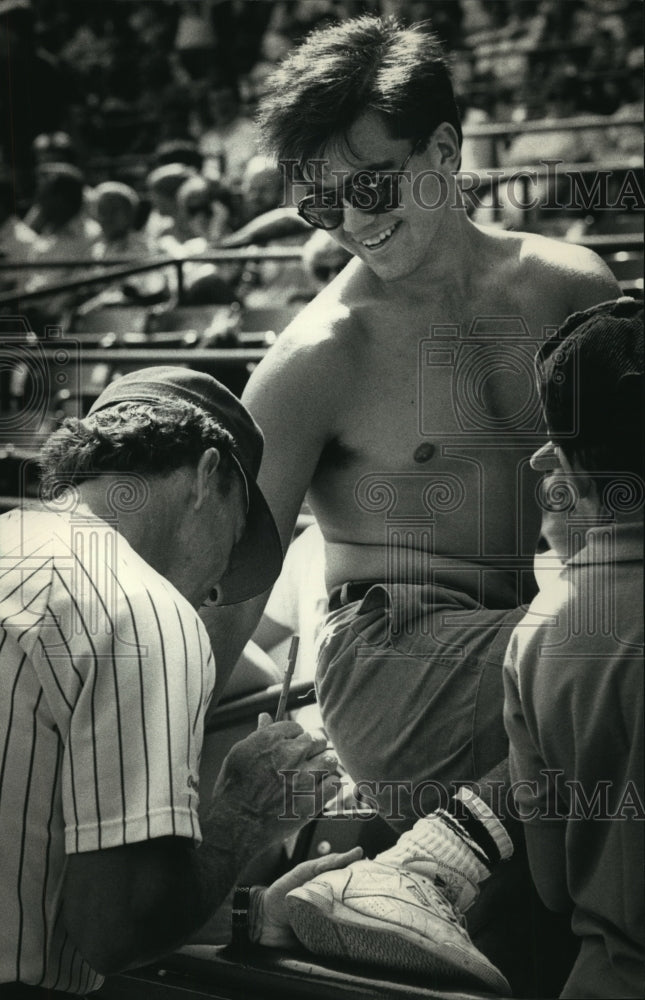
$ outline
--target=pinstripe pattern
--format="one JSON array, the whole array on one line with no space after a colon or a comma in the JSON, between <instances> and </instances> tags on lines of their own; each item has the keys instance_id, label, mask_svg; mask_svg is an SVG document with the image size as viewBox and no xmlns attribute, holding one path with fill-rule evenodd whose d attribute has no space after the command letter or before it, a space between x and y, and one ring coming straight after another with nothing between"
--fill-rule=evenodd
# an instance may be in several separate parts
<instances>
[{"instance_id":1,"label":"pinstripe pattern","mask_svg":"<svg viewBox=\"0 0 645 1000\"><path fill-rule=\"evenodd\" d=\"M187 601L132 550L124 539L99 519L43 512L11 513L0 518L0 825L0 983L16 980L74 992L96 989L101 980L75 950L60 920L59 901L65 853L96 850L172 834L198 840L198 771L203 734L203 715L214 685L214 663L204 628Z\"/></svg>"}]
</instances>

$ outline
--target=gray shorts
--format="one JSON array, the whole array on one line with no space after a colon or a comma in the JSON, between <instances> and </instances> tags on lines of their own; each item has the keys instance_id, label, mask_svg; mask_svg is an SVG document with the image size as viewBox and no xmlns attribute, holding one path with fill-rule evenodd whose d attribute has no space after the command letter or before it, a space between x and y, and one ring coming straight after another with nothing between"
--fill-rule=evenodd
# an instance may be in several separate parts
<instances>
[{"instance_id":1,"label":"gray shorts","mask_svg":"<svg viewBox=\"0 0 645 1000\"><path fill-rule=\"evenodd\" d=\"M502 667L511 632L526 611L524 607L490 610L460 591L436 585L374 583L362 599L345 605L329 614L319 636L316 690L325 728L342 762L362 793L394 827L402 831L446 801L460 783L479 780L507 756L507 738L504 729Z\"/></svg>"}]
</instances>

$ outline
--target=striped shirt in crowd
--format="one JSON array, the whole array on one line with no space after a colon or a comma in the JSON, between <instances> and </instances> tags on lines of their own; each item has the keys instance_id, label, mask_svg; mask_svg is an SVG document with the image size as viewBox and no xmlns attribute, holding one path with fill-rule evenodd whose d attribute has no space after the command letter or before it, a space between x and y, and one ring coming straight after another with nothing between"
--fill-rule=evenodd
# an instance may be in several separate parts
<instances>
[{"instance_id":1,"label":"striped shirt in crowd","mask_svg":"<svg viewBox=\"0 0 645 1000\"><path fill-rule=\"evenodd\" d=\"M61 917L61 892L66 854L99 850L168 835L186 837L199 843L198 786L205 710L212 694L216 669L207 634L196 613L174 587L140 558L114 527L80 509L71 513L13 511L0 517L0 927L0 983L16 981L80 993L97 988L103 980L84 960L67 936Z\"/></svg>"}]
</instances>

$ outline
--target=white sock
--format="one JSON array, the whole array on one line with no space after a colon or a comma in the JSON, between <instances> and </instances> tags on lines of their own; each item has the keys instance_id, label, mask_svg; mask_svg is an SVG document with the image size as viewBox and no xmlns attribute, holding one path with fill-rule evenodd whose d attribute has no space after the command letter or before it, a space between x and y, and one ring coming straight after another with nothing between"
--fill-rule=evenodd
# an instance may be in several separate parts
<instances>
[{"instance_id":1,"label":"white sock","mask_svg":"<svg viewBox=\"0 0 645 1000\"><path fill-rule=\"evenodd\" d=\"M376 862L408 870L432 879L440 885L448 886L450 897L462 911L466 910L479 895L478 885L490 875L489 861L484 851L470 836L457 818L440 809L428 816L419 819L411 830L405 832L393 847L375 857ZM513 853L512 843L500 822L482 801L468 789L468 795L459 798L486 828L498 847L501 858L508 858Z\"/></svg>"}]
</instances>

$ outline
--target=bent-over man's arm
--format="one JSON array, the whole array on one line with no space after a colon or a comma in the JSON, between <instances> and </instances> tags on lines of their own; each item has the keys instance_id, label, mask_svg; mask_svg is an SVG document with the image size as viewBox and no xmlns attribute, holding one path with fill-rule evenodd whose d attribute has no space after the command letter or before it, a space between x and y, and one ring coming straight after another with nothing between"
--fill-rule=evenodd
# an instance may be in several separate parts
<instances>
[{"instance_id":1,"label":"bent-over man's arm","mask_svg":"<svg viewBox=\"0 0 645 1000\"><path fill-rule=\"evenodd\" d=\"M223 901L243 868L259 851L284 839L305 823L329 796L333 779L321 777L335 766L335 757L324 752L325 740L315 740L292 721L263 726L231 749L217 781L209 813L202 826L203 842L198 847L185 837L166 836L102 850L69 855L63 889L62 916L69 936L91 966L105 976L158 958L184 943ZM302 771L294 786L293 809L285 810L285 787L278 770ZM285 811L299 814L297 819L284 819ZM312 790L310 801L304 794Z\"/></svg>"}]
</instances>

